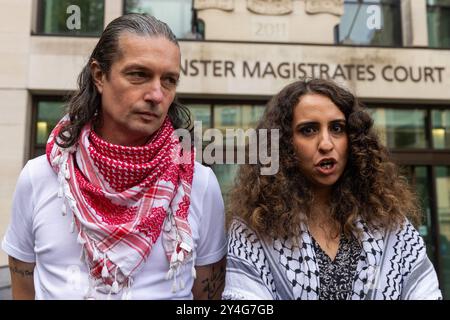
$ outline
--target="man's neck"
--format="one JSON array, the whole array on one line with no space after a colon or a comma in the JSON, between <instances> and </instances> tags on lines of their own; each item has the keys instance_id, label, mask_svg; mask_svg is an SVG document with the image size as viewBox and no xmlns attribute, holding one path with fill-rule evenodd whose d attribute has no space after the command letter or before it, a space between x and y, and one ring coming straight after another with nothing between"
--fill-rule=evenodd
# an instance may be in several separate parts
<instances>
[{"instance_id":1,"label":"man's neck","mask_svg":"<svg viewBox=\"0 0 450 320\"><path fill-rule=\"evenodd\" d=\"M135 137L132 135L125 135L121 133L112 131L113 132L109 132L103 128L95 128L94 126L94 130L98 136L107 142L115 145L119 145L132 147L141 146L145 145L149 140L149 137L141 137L143 136Z\"/></svg>"}]
</instances>

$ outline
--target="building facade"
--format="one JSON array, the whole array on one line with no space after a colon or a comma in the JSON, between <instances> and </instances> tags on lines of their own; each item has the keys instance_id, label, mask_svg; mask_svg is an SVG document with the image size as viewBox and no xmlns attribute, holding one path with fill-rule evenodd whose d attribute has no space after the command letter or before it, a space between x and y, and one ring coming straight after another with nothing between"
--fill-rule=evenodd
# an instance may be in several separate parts
<instances>
[{"instance_id":1,"label":"building facade","mask_svg":"<svg viewBox=\"0 0 450 320\"><path fill-rule=\"evenodd\" d=\"M9 219L12 197L18 176L26 161L43 153L48 135L63 113L65 97L76 89L76 79L105 25L115 18L127 12L142 12L151 14L168 23L179 39L182 55L182 76L178 90L180 101L190 108L196 120L201 121L203 130L214 127L225 133L226 129L253 128L260 117L269 98L288 83L303 77L314 77L332 79L350 88L368 107L375 120L375 126L392 155L416 189L422 200L424 221L419 230L427 242L428 253L437 270L445 297L450 296L450 0L146 0L0 0L0 141L3 151L0 155L0 238L4 235ZM212 166L226 196L237 168L233 161L224 157ZM225 149L233 148L232 142L224 138L222 144ZM7 257L0 253L0 266L7 264Z\"/></svg>"}]
</instances>

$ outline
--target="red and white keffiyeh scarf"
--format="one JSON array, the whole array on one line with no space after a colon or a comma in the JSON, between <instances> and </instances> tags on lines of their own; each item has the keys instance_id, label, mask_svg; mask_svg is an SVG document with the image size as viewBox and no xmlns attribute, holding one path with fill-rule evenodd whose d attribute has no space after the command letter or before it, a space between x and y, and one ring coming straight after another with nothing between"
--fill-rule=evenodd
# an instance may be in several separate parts
<instances>
[{"instance_id":1,"label":"red and white keffiyeh scarf","mask_svg":"<svg viewBox=\"0 0 450 320\"><path fill-rule=\"evenodd\" d=\"M82 254L88 266L90 274L90 290L85 298L94 298L96 290L106 293L118 293L121 289L130 287L133 275L142 267L158 237L162 234L162 242L170 266L167 275L167 279L174 279L174 291L177 285L176 278L181 268L194 255L192 234L187 220L195 159L194 150L183 150L170 120L166 118L162 126L145 146L137 147L130 147L111 144L101 139L92 129L92 123L86 124L82 129L78 143L69 148L61 148L55 143L60 129L69 121L67 115L58 124L50 135L46 149L47 157L52 167L58 175L60 189L57 196L63 197L63 215L70 211L73 215L72 231L76 228L78 232L78 241L83 247ZM191 270L195 278L194 262ZM179 160L184 151L183 161ZM129 290L124 290L124 295L128 294Z\"/></svg>"}]
</instances>

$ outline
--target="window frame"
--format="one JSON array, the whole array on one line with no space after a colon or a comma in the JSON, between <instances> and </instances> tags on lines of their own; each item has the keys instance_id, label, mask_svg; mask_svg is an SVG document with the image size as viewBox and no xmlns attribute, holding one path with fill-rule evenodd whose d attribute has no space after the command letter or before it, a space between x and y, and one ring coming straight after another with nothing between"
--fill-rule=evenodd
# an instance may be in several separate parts
<instances>
[{"instance_id":1,"label":"window frame","mask_svg":"<svg viewBox=\"0 0 450 320\"><path fill-rule=\"evenodd\" d=\"M430 216L431 246L433 250L433 264L436 270L439 281L443 281L444 273L443 257L439 251L441 246L440 235L440 228L437 204L438 199L436 183L436 168L439 166L450 166L450 148L440 149L433 148L432 133L432 111L437 110L450 110L450 104L440 104L398 103L370 102L364 103L368 109L373 108L396 109L396 110L407 109L418 109L426 111L426 115L425 134L427 138L427 148L408 149L394 148L388 148L389 153L391 160L399 166L409 166L413 167L420 166L426 166L427 174L431 182L428 188L430 211Z\"/></svg>"},{"instance_id":2,"label":"window frame","mask_svg":"<svg viewBox=\"0 0 450 320\"><path fill-rule=\"evenodd\" d=\"M369 47L392 48L406 48L403 44L403 40L404 36L403 31L403 25L402 21L403 17L403 12L401 2L401 0L396 0L396 3L392 2L388 0L382 0L379 2L372 0L362 0L365 1L360 4L363 5L379 5L393 7L398 7L398 16L399 20L398 31L398 38L399 36L398 42L392 45L388 45L376 44L377 45L369 44L350 44L342 43L342 40L339 39L340 37L339 29L340 23L335 26L334 32L335 42L334 44L339 46L360 47ZM350 0L344 0L344 4L358 4L358 2L348 1Z\"/></svg>"},{"instance_id":3,"label":"window frame","mask_svg":"<svg viewBox=\"0 0 450 320\"><path fill-rule=\"evenodd\" d=\"M84 34L64 33L60 32L50 33L43 32L43 25L45 20L44 15L44 0L37 0L35 18L35 25L31 31L31 35L37 36L58 37L84 38L99 38L105 27L106 11L105 12L106 6L106 0L99 0L103 2L103 9L102 30L97 34Z\"/></svg>"},{"instance_id":4,"label":"window frame","mask_svg":"<svg viewBox=\"0 0 450 320\"><path fill-rule=\"evenodd\" d=\"M45 144L41 145L36 143L37 131L36 125L38 118L38 108L40 102L59 102L63 104L67 102L67 95L59 94L54 95L32 95L32 103L31 122L32 126L30 132L29 156L30 160L38 156L36 149L44 147L45 149Z\"/></svg>"},{"instance_id":5,"label":"window frame","mask_svg":"<svg viewBox=\"0 0 450 320\"><path fill-rule=\"evenodd\" d=\"M193 4L194 0L192 0L191 3L191 11L192 13L190 26L191 28L191 33L195 26L196 31L197 29L197 24L202 20L198 18L197 11L194 7ZM197 30L197 33L202 37L193 39L189 38L181 37L176 36L177 41L194 41L192 40L199 41L203 41L204 39L204 32L200 34ZM127 14L126 8L127 4L127 0L122 0L122 15Z\"/></svg>"},{"instance_id":6,"label":"window frame","mask_svg":"<svg viewBox=\"0 0 450 320\"><path fill-rule=\"evenodd\" d=\"M430 34L431 30L428 28L429 26L429 14L430 10L439 9L444 8L449 10L449 20L450 18L450 3L448 4L429 4L428 0L426 2L427 27L428 42L428 47L434 49L440 49L449 50L450 48L450 43L449 46L442 46L441 44L438 46L431 46L430 43Z\"/></svg>"},{"instance_id":7,"label":"window frame","mask_svg":"<svg viewBox=\"0 0 450 320\"><path fill-rule=\"evenodd\" d=\"M450 158L447 159L443 158L442 155L448 153L450 157L450 148L433 148L432 123L432 111L437 110L445 111L446 110L450 111L450 104L435 104L403 103L395 104L397 103L369 102L365 103L363 102L367 109L374 109L379 108L395 110L416 109L425 111L426 123L425 127L426 147L422 148L389 148L390 153L405 162L405 164L423 165L425 163L431 165L442 165L443 163L450 164ZM412 162L403 156L405 153L414 154L414 161Z\"/></svg>"}]
</instances>

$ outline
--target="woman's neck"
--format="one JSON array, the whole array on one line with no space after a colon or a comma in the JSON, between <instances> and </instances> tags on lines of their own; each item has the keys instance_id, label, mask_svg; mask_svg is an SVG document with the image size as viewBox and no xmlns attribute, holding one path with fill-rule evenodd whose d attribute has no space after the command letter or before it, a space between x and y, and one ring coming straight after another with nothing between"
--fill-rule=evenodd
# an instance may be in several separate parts
<instances>
[{"instance_id":1,"label":"woman's neck","mask_svg":"<svg viewBox=\"0 0 450 320\"><path fill-rule=\"evenodd\" d=\"M328 192L323 192L321 193L315 193L308 221L308 228L311 235L316 241L325 253L329 256L331 260L335 259L339 247L340 235L340 228L338 224L331 215L331 210L330 206L331 194Z\"/></svg>"},{"instance_id":2,"label":"woman's neck","mask_svg":"<svg viewBox=\"0 0 450 320\"><path fill-rule=\"evenodd\" d=\"M322 230L324 234L334 238L338 236L340 232L339 227L337 223L334 219L331 214L331 189L322 189L319 191L315 191L313 200L308 221L310 228L314 229L318 229Z\"/></svg>"},{"instance_id":3,"label":"woman's neck","mask_svg":"<svg viewBox=\"0 0 450 320\"><path fill-rule=\"evenodd\" d=\"M314 220L319 221L323 220L326 221L330 219L330 209L331 193L329 189L324 189L323 188L314 190L314 194L311 209L310 216L310 220Z\"/></svg>"}]
</instances>

